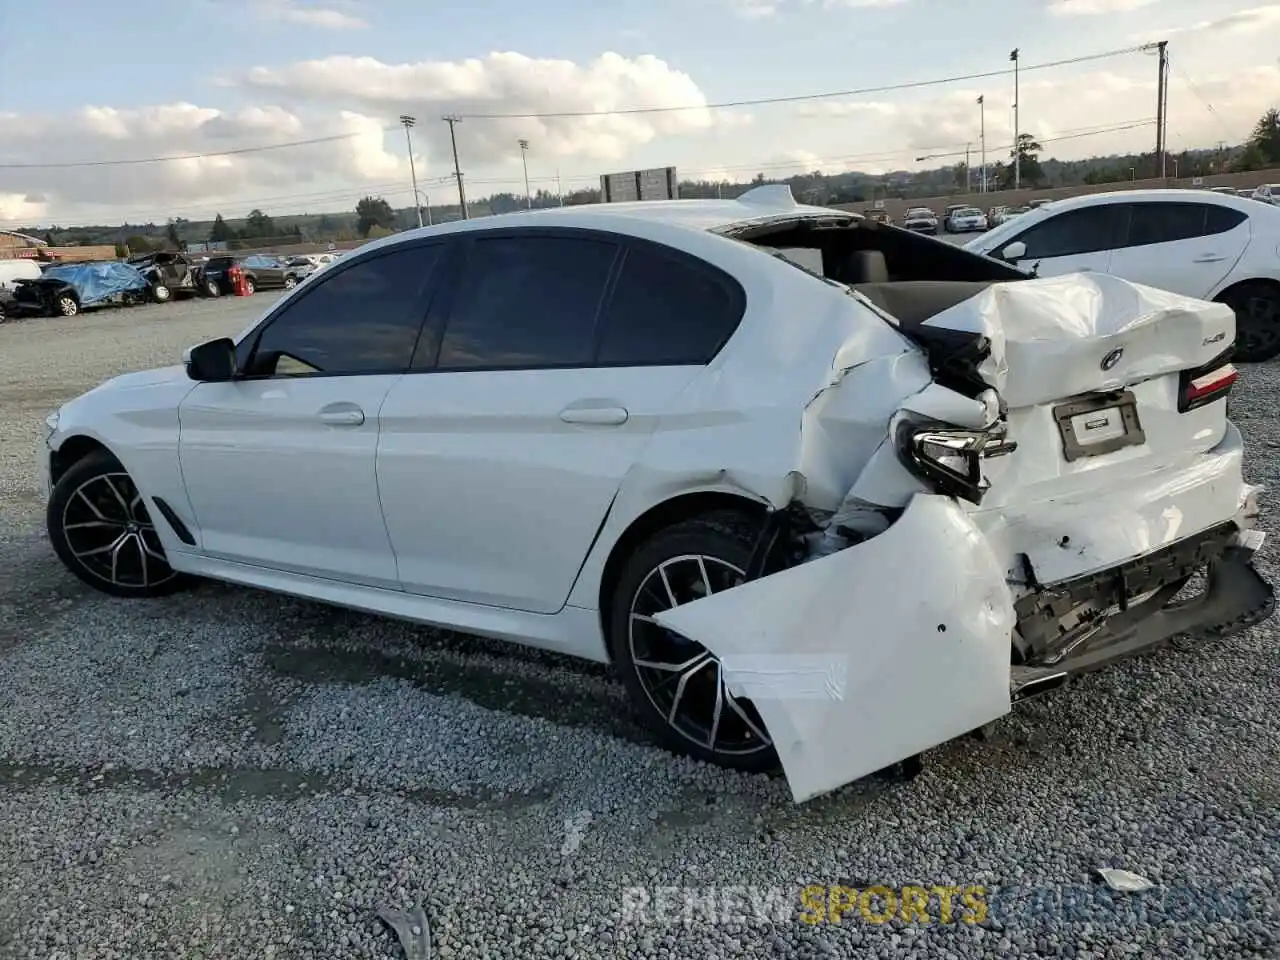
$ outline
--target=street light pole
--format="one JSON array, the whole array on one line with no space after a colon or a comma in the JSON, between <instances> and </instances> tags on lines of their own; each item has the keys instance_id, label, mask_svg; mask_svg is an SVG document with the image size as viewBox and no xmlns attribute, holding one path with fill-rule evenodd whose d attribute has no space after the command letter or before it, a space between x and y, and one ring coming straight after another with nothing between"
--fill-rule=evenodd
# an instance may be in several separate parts
<instances>
[{"instance_id":1,"label":"street light pole","mask_svg":"<svg viewBox=\"0 0 1280 960\"><path fill-rule=\"evenodd\" d=\"M981 185L980 192L984 193L987 192L987 175L986 158L985 135L985 96L980 94L976 101L980 108L980 139L981 161Z\"/></svg>"},{"instance_id":2,"label":"street light pole","mask_svg":"<svg viewBox=\"0 0 1280 960\"><path fill-rule=\"evenodd\" d=\"M521 138L518 142L521 152L524 177L524 182L526 193L526 204L528 209L532 209L532 204L527 167L527 151L529 147L529 140Z\"/></svg>"},{"instance_id":3,"label":"street light pole","mask_svg":"<svg viewBox=\"0 0 1280 960\"><path fill-rule=\"evenodd\" d=\"M416 123L416 119L409 115L400 115L399 120L405 128L413 192L414 205L417 216L418 227L424 226L416 178L416 171L413 156L413 150L410 130Z\"/></svg>"},{"instance_id":4,"label":"street light pole","mask_svg":"<svg viewBox=\"0 0 1280 960\"><path fill-rule=\"evenodd\" d=\"M1009 56L1014 65L1015 92L1014 97L1014 190L1020 189L1020 159L1021 153L1019 121L1019 49L1015 47Z\"/></svg>"}]
</instances>

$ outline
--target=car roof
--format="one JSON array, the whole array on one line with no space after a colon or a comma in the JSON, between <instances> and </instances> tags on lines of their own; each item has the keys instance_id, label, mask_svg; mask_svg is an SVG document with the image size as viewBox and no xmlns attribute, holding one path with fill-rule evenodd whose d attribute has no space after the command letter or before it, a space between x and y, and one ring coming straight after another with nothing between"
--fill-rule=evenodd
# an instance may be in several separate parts
<instances>
[{"instance_id":1,"label":"car roof","mask_svg":"<svg viewBox=\"0 0 1280 960\"><path fill-rule=\"evenodd\" d=\"M1255 207L1237 197L1207 190L1169 189L1146 189L1142 190L1124 190L1085 195L1048 201L1037 209L1048 212L1059 212L1092 205L1131 202L1198 202L1222 205L1253 212Z\"/></svg>"},{"instance_id":2,"label":"car roof","mask_svg":"<svg viewBox=\"0 0 1280 960\"><path fill-rule=\"evenodd\" d=\"M599 203L526 210L417 228L382 238L358 248L362 252L423 238L525 226L580 228L632 235L652 226L692 233L718 233L730 227L807 217L838 218L852 220L865 219L860 213L796 203L787 185L765 185L748 191L735 200L675 200Z\"/></svg>"}]
</instances>

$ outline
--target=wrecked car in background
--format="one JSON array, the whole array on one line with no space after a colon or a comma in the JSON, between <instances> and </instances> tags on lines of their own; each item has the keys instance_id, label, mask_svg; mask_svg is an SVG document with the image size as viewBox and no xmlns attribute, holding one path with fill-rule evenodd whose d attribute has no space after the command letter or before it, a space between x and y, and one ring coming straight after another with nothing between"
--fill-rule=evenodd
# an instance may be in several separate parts
<instances>
[{"instance_id":1,"label":"wrecked car in background","mask_svg":"<svg viewBox=\"0 0 1280 960\"><path fill-rule=\"evenodd\" d=\"M745 771L781 765L800 802L999 719L1019 700L1179 634L1220 637L1272 615L1272 589L1255 571L1257 492L1241 479L1242 437L1225 416L1234 328L1231 310L1099 275L1030 279L1009 265L857 215L796 204L787 188L762 186L733 201L646 202L558 208L458 222L364 245L280 301L241 336L193 346L183 366L122 376L67 404L48 418L49 537L73 574L112 595L149 598L176 590L192 576L214 577L613 663L643 720L673 749ZM1175 597L1202 571L1208 583L1194 599Z\"/></svg>"},{"instance_id":2,"label":"wrecked car in background","mask_svg":"<svg viewBox=\"0 0 1280 960\"><path fill-rule=\"evenodd\" d=\"M171 297L169 289L161 282L148 278L133 266L121 262L105 261L53 265L45 269L40 279L17 279L12 308L13 315L73 316L86 308L115 304L130 305L145 302L167 302Z\"/></svg>"},{"instance_id":3,"label":"wrecked car in background","mask_svg":"<svg viewBox=\"0 0 1280 960\"><path fill-rule=\"evenodd\" d=\"M133 256L126 262L134 267L148 279L156 290L162 289L167 293L174 296L217 295L217 290L208 290L202 281L200 265L181 253L167 252L158 252Z\"/></svg>"}]
</instances>

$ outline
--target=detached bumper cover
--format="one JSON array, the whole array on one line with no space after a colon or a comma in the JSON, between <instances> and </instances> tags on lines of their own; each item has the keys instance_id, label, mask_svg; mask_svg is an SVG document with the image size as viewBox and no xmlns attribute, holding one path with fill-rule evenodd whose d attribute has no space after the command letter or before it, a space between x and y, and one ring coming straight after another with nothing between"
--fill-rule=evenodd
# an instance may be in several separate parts
<instances>
[{"instance_id":1,"label":"detached bumper cover","mask_svg":"<svg viewBox=\"0 0 1280 960\"><path fill-rule=\"evenodd\" d=\"M720 657L726 682L732 693L752 700L769 730L796 802L802 802L986 724L1010 712L1010 639L1016 618L1002 563L966 512L951 497L917 495L892 527L867 542L658 614L658 622L701 643Z\"/></svg>"}]
</instances>

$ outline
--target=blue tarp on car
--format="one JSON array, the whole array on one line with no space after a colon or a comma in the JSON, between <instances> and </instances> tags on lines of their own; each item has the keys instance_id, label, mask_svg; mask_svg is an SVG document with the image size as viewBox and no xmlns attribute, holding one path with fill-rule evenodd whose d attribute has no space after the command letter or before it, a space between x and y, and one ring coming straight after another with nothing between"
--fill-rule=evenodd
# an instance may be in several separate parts
<instances>
[{"instance_id":1,"label":"blue tarp on car","mask_svg":"<svg viewBox=\"0 0 1280 960\"><path fill-rule=\"evenodd\" d=\"M115 295L148 288L148 281L136 268L125 263L115 262L57 265L44 270L44 277L61 280L69 284L76 290L82 306L89 306L103 301Z\"/></svg>"}]
</instances>

